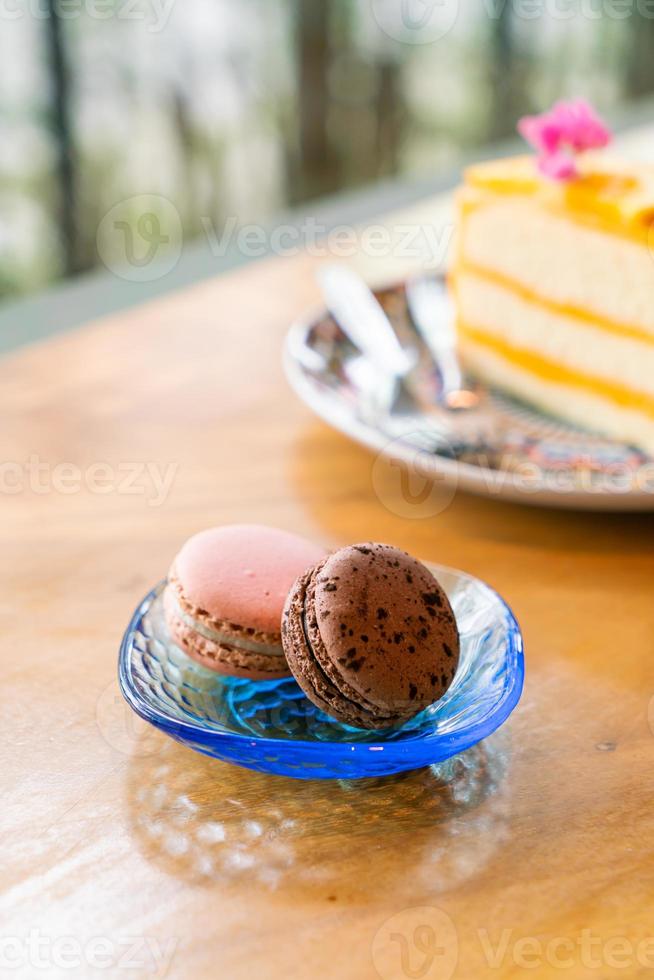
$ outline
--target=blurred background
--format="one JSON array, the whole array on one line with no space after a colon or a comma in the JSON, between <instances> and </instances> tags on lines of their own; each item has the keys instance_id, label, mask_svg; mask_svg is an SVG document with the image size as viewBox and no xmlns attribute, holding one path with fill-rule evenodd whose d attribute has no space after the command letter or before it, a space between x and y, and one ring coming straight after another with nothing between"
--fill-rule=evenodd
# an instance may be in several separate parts
<instances>
[{"instance_id":1,"label":"blurred background","mask_svg":"<svg viewBox=\"0 0 654 980\"><path fill-rule=\"evenodd\" d=\"M0 0L0 297L16 296L99 264L98 237L103 216L119 202L144 193L164 196L178 209L184 242L201 236L207 220L218 230L230 217L242 223L262 220L286 208L390 176L415 179L455 166L462 154L512 134L519 114L545 109L557 97L579 94L615 119L628 104L654 91L654 4L622 0L338 0Z\"/></svg>"}]
</instances>

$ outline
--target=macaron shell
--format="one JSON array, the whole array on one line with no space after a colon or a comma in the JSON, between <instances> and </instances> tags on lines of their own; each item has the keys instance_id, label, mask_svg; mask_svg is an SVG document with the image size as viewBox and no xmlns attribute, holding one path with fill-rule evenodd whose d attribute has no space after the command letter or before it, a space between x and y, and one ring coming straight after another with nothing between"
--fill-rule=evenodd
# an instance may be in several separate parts
<instances>
[{"instance_id":1,"label":"macaron shell","mask_svg":"<svg viewBox=\"0 0 654 980\"><path fill-rule=\"evenodd\" d=\"M279 529L258 525L232 525L208 529L195 535L186 542L175 559L174 569L184 595L193 605L216 618L247 626L263 632L279 632L282 611L288 592L296 578L324 555L324 549L303 537Z\"/></svg>"},{"instance_id":2,"label":"macaron shell","mask_svg":"<svg viewBox=\"0 0 654 980\"><path fill-rule=\"evenodd\" d=\"M267 632L249 626L236 624L227 619L213 617L204 609L200 606L193 604L184 593L173 565L168 577L167 594L174 595L177 603L177 612L183 620L192 619L205 628L232 637L238 646L238 639L248 642L254 642L258 644L281 646L280 626L275 631Z\"/></svg>"},{"instance_id":3,"label":"macaron shell","mask_svg":"<svg viewBox=\"0 0 654 980\"><path fill-rule=\"evenodd\" d=\"M411 704L425 706L440 698L451 682L458 666L459 640L455 618L446 595L430 571L419 561L391 546L365 543L344 548L327 558L316 577L314 606L319 642L309 633L309 638L318 658L322 647L344 682L361 696L382 708L404 700L411 715Z\"/></svg>"},{"instance_id":4,"label":"macaron shell","mask_svg":"<svg viewBox=\"0 0 654 980\"><path fill-rule=\"evenodd\" d=\"M169 584L164 593L164 608L166 620L172 639L189 657L209 670L224 676L240 677L256 680L281 678L289 675L290 671L284 656L259 654L221 643L214 642L201 635L179 616L177 603L173 588Z\"/></svg>"},{"instance_id":5,"label":"macaron shell","mask_svg":"<svg viewBox=\"0 0 654 980\"><path fill-rule=\"evenodd\" d=\"M310 570L296 582L288 597L282 622L282 637L288 664L297 682L311 702L333 718L345 724L365 729L391 727L403 719L396 711L384 711L370 704L363 704L347 697L342 684L338 687L324 671L307 639L305 608L307 601L307 594L315 579L316 572Z\"/></svg>"}]
</instances>

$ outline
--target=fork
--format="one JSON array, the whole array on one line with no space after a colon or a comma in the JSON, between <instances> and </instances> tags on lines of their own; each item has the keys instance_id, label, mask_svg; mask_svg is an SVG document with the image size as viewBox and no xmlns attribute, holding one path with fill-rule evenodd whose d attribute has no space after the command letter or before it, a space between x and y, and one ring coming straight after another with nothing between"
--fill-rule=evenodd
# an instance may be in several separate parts
<instances>
[{"instance_id":1,"label":"fork","mask_svg":"<svg viewBox=\"0 0 654 980\"><path fill-rule=\"evenodd\" d=\"M448 410L457 411L476 409L480 407L480 396L470 385L466 384L457 351L457 337L445 280L425 276L409 280L404 287L410 319L416 331L423 341L437 366L441 379L439 400Z\"/></svg>"}]
</instances>

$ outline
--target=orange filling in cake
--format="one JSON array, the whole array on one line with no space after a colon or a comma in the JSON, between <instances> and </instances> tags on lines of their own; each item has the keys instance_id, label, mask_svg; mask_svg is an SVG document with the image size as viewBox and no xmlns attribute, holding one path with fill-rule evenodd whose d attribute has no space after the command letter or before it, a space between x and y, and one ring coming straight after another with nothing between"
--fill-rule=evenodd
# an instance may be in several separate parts
<instances>
[{"instance_id":1,"label":"orange filling in cake","mask_svg":"<svg viewBox=\"0 0 654 980\"><path fill-rule=\"evenodd\" d=\"M526 349L518 348L471 326L459 322L459 329L463 337L488 348L525 371L532 372L542 379L560 385L573 385L587 390L613 401L617 404L644 412L654 418L654 396L634 391L617 383L586 375L580 371L575 371Z\"/></svg>"}]
</instances>

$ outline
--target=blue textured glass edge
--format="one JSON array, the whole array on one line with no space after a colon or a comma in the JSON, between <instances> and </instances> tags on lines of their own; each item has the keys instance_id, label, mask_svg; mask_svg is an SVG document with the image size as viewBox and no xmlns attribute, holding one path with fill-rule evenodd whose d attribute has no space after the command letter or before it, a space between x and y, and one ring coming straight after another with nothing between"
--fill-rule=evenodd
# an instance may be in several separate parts
<instances>
[{"instance_id":1,"label":"blue textured glass edge","mask_svg":"<svg viewBox=\"0 0 654 980\"><path fill-rule=\"evenodd\" d=\"M357 757L361 766L367 765L364 759L375 760L394 770L417 768L445 759L466 749L487 737L503 724L519 702L524 683L524 656L522 636L516 618L505 600L484 581L474 579L488 590L503 609L507 627L504 684L501 698L493 704L486 715L460 732L450 735L434 732L415 740L366 742L321 742L306 740L288 741L239 733L217 731L189 721L173 718L149 704L134 685L130 670L130 655L133 636L142 618L162 587L163 581L154 586L136 607L121 641L118 666L119 683L124 697L135 713L179 741L189 741L197 751L223 758L247 766L231 756L241 748L256 747L261 754L267 750L278 754L285 744L319 767L324 763L325 752L329 753L329 764L350 763ZM305 778L330 778L330 774L303 772ZM471 578L467 573L458 572L462 577Z\"/></svg>"}]
</instances>

